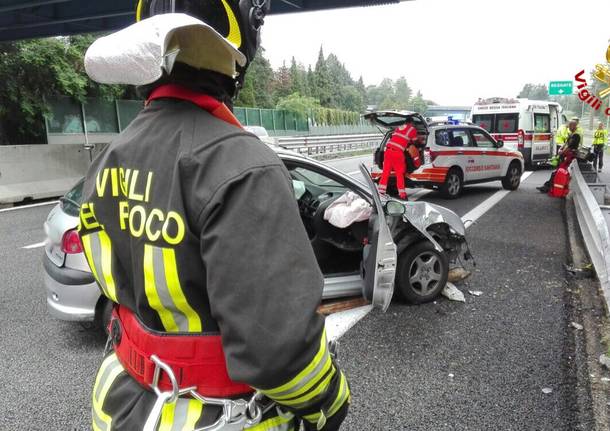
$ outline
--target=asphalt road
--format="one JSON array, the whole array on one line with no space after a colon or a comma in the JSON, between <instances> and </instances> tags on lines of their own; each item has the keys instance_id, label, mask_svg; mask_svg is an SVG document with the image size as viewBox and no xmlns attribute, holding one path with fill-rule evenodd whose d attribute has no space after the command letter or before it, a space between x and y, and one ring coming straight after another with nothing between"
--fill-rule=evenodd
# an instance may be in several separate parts
<instances>
[{"instance_id":1,"label":"asphalt road","mask_svg":"<svg viewBox=\"0 0 610 431\"><path fill-rule=\"evenodd\" d=\"M343 430L574 430L574 385L571 366L563 265L567 258L567 248L560 201L539 194L534 188L548 178L549 171L533 172L518 191L511 192L468 229L468 238L478 265L472 278L459 288L483 291L482 297L466 295L466 304L442 300L422 306L392 305L387 314L371 313L343 338L338 359L350 379L353 395L351 411ZM100 333L83 329L80 325L52 319L46 312L40 260L42 248L23 249L44 240L42 224L52 206L43 206L0 212L0 424L0 430L89 430L90 416L90 395L94 374L101 360L105 339ZM435 192L410 191L412 197L443 204L462 216L501 190L500 182L466 188L463 198L446 202ZM329 162L356 177L359 161L371 162L369 156ZM552 388L551 394L544 394L542 388Z\"/></svg>"}]
</instances>

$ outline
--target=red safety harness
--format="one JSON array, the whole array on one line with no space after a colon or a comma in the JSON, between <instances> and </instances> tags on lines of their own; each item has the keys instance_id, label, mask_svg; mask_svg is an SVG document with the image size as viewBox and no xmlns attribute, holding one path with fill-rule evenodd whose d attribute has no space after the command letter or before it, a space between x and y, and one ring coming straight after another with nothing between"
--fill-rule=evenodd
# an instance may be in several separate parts
<instances>
[{"instance_id":1,"label":"red safety harness","mask_svg":"<svg viewBox=\"0 0 610 431\"><path fill-rule=\"evenodd\" d=\"M124 306L118 305L113 311L109 330L115 352L119 360L130 376L148 389L153 384L156 365L150 357L154 355L171 368L180 388L195 387L198 393L206 397L233 397L253 392L252 388L244 384L232 381L228 374L225 357L220 336L215 335L185 334L174 334L154 331L143 325L133 311ZM146 104L155 99L170 98L190 101L220 119L241 128L241 124L224 104L209 96L196 93L177 85L165 85L154 89ZM162 391L171 391L173 386L166 373L161 373L158 386Z\"/></svg>"}]
</instances>

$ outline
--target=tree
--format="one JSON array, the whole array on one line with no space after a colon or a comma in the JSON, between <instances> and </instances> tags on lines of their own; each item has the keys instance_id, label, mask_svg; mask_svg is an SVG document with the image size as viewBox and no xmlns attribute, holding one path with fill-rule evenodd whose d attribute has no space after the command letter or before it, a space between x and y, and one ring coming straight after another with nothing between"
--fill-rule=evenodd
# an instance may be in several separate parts
<instances>
[{"instance_id":1,"label":"tree","mask_svg":"<svg viewBox=\"0 0 610 431\"><path fill-rule=\"evenodd\" d=\"M408 85L405 77L401 76L395 83L394 86L395 97L394 98L397 109L406 109L409 104L411 98L412 92L411 88Z\"/></svg>"},{"instance_id":2,"label":"tree","mask_svg":"<svg viewBox=\"0 0 610 431\"><path fill-rule=\"evenodd\" d=\"M428 105L424 99L423 98L422 94L418 91L417 95L411 99L410 104L410 109L421 114L423 114L426 112Z\"/></svg>"},{"instance_id":3,"label":"tree","mask_svg":"<svg viewBox=\"0 0 610 431\"><path fill-rule=\"evenodd\" d=\"M293 55L291 62L290 70L289 72L291 85L290 94L297 93L302 95L309 96L310 94L308 91L306 83L306 72L304 68L301 64L297 64L295 57Z\"/></svg>"},{"instance_id":4,"label":"tree","mask_svg":"<svg viewBox=\"0 0 610 431\"><path fill-rule=\"evenodd\" d=\"M351 111L356 112L364 112L364 99L361 94L355 86L351 85L342 86L338 96L338 106L343 110Z\"/></svg>"},{"instance_id":5,"label":"tree","mask_svg":"<svg viewBox=\"0 0 610 431\"><path fill-rule=\"evenodd\" d=\"M0 100L0 143L23 144L45 143L44 115L50 111L48 100L58 96L68 96L82 102L85 97L98 97L110 99L124 96L127 88L123 86L114 86L100 85L90 80L85 73L83 58L86 49L97 36L94 35L53 38L3 43L0 44Z\"/></svg>"},{"instance_id":6,"label":"tree","mask_svg":"<svg viewBox=\"0 0 610 431\"><path fill-rule=\"evenodd\" d=\"M545 84L536 84L526 83L520 93L516 96L519 98L525 98L535 100L549 100L548 89Z\"/></svg>"},{"instance_id":7,"label":"tree","mask_svg":"<svg viewBox=\"0 0 610 431\"><path fill-rule=\"evenodd\" d=\"M235 106L253 106L261 108L273 108L274 104L272 96L273 78L274 72L269 62L264 55L264 50L261 46L255 58L250 65L244 83L244 89L252 87L254 95L254 103L251 105L247 91L242 98L241 94L235 102Z\"/></svg>"},{"instance_id":8,"label":"tree","mask_svg":"<svg viewBox=\"0 0 610 431\"><path fill-rule=\"evenodd\" d=\"M290 95L279 100L277 106L276 104L276 109L288 110L289 111L297 112L303 116L309 115L311 111L317 109L321 107L319 100L312 97L304 96L298 93L294 93Z\"/></svg>"},{"instance_id":9,"label":"tree","mask_svg":"<svg viewBox=\"0 0 610 431\"><path fill-rule=\"evenodd\" d=\"M312 95L319 100L322 106L329 107L333 105L333 95L331 87L331 81L323 50L321 46L318 58L315 68L314 73L315 91Z\"/></svg>"}]
</instances>

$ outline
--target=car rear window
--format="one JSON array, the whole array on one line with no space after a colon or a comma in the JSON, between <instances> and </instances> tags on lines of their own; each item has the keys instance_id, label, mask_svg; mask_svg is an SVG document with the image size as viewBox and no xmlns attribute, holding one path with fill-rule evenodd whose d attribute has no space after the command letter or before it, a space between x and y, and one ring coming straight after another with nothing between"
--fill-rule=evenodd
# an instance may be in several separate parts
<instances>
[{"instance_id":1,"label":"car rear window","mask_svg":"<svg viewBox=\"0 0 610 431\"><path fill-rule=\"evenodd\" d=\"M448 131L446 130L437 130L435 134L435 141L437 145L442 146L450 146L450 135Z\"/></svg>"},{"instance_id":2,"label":"car rear window","mask_svg":"<svg viewBox=\"0 0 610 431\"><path fill-rule=\"evenodd\" d=\"M74 217L78 217L80 212L80 206L82 202L82 195L83 191L84 179L82 179L69 191L60 199L61 209L67 214Z\"/></svg>"}]
</instances>

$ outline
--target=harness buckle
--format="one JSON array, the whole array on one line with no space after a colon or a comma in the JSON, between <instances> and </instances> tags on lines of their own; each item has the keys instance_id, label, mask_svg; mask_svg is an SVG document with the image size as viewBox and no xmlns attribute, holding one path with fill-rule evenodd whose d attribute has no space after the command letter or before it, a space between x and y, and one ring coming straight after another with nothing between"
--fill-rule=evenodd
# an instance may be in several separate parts
<instances>
[{"instance_id":1,"label":"harness buckle","mask_svg":"<svg viewBox=\"0 0 610 431\"><path fill-rule=\"evenodd\" d=\"M201 402L206 405L218 406L223 408L223 413L214 424L200 428L194 431L242 431L247 427L251 427L261 422L263 414L262 401L263 395L257 391L248 402L242 399L235 400L204 397L196 392L197 387L180 388L172 368L161 360L155 354L150 357L155 366L151 388L158 397L144 426L143 431L152 431L156 430L161 417L163 406L177 401L179 397L188 396ZM171 391L162 392L159 386L162 371L166 374L172 386Z\"/></svg>"}]
</instances>

